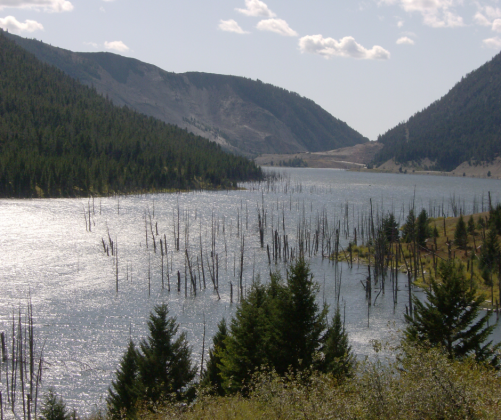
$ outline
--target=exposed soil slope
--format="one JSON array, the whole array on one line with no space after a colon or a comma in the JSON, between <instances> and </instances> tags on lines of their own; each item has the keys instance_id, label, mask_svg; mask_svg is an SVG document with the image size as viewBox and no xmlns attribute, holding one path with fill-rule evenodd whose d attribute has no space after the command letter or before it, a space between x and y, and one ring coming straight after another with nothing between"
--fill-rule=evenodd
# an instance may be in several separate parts
<instances>
[{"instance_id":1,"label":"exposed soil slope","mask_svg":"<svg viewBox=\"0 0 501 420\"><path fill-rule=\"evenodd\" d=\"M264 154L256 158L255 162L262 166L276 166L283 162L287 162L296 158L302 160L308 167L319 168L329 168L352 169L362 168L373 159L374 155L384 146L377 142L366 142L366 143L323 152L289 154Z\"/></svg>"}]
</instances>

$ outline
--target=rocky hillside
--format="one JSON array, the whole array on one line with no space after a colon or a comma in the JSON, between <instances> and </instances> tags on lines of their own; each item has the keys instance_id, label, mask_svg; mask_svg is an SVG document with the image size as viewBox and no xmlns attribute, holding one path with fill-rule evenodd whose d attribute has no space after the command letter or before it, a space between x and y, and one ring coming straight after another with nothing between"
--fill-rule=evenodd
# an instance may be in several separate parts
<instances>
[{"instance_id":1,"label":"rocky hillside","mask_svg":"<svg viewBox=\"0 0 501 420\"><path fill-rule=\"evenodd\" d=\"M193 72L178 74L165 71L155 66L111 53L77 53L47 45L42 42L9 34L10 38L44 62L54 65L69 75L96 89L101 94L108 97L117 105L125 105L142 113L179 126L218 143L228 150L248 155L256 155L264 153L290 153L306 151L314 152L334 149L363 143L368 140L343 122L335 118L312 101L297 94L262 82L239 77Z\"/></svg>"}]
</instances>

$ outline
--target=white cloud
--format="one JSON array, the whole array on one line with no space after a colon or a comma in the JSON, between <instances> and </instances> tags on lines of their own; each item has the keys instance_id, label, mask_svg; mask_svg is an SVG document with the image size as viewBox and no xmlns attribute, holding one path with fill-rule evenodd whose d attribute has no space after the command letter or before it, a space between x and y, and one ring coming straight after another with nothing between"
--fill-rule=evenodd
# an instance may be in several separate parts
<instances>
[{"instance_id":1,"label":"white cloud","mask_svg":"<svg viewBox=\"0 0 501 420\"><path fill-rule=\"evenodd\" d=\"M311 35L300 38L299 43L300 52L304 53L307 52L321 55L327 59L336 56L347 57L361 59L376 59L385 60L390 58L390 52L379 46L374 46L369 50L357 43L353 37L349 36L343 38L339 41L332 38L325 38L321 35Z\"/></svg>"},{"instance_id":2,"label":"white cloud","mask_svg":"<svg viewBox=\"0 0 501 420\"><path fill-rule=\"evenodd\" d=\"M232 32L240 34L246 34L249 32L244 31L235 20L231 19L229 20L223 21L225 20L220 20L220 22L218 26L219 29L223 31Z\"/></svg>"},{"instance_id":3,"label":"white cloud","mask_svg":"<svg viewBox=\"0 0 501 420\"><path fill-rule=\"evenodd\" d=\"M501 49L501 38L497 37L493 37L493 38L484 39L483 41L483 45L487 48L497 49Z\"/></svg>"},{"instance_id":4,"label":"white cloud","mask_svg":"<svg viewBox=\"0 0 501 420\"><path fill-rule=\"evenodd\" d=\"M413 45L416 43L411 38L404 36L405 37L400 37L396 42L396 44L401 45Z\"/></svg>"},{"instance_id":5,"label":"white cloud","mask_svg":"<svg viewBox=\"0 0 501 420\"><path fill-rule=\"evenodd\" d=\"M277 15L271 11L265 3L259 0L245 0L246 8L244 9L236 8L237 11L248 16L259 17L267 17L271 18Z\"/></svg>"},{"instance_id":6,"label":"white cloud","mask_svg":"<svg viewBox=\"0 0 501 420\"><path fill-rule=\"evenodd\" d=\"M500 32L499 27L501 22L496 22L501 19L501 8L496 8L489 6L484 6L477 4L478 10L474 16L474 19L477 24L484 26L491 26L492 31Z\"/></svg>"},{"instance_id":7,"label":"white cloud","mask_svg":"<svg viewBox=\"0 0 501 420\"><path fill-rule=\"evenodd\" d=\"M15 17L11 16L7 16L6 18L0 18L0 27L8 30L15 33L26 32L33 32L39 30L44 30L43 25L35 21L31 20L27 20L23 23L18 21Z\"/></svg>"},{"instance_id":8,"label":"white cloud","mask_svg":"<svg viewBox=\"0 0 501 420\"><path fill-rule=\"evenodd\" d=\"M491 26L492 23L491 23L482 13L478 12L474 15L474 19L477 24L484 26Z\"/></svg>"},{"instance_id":9,"label":"white cloud","mask_svg":"<svg viewBox=\"0 0 501 420\"><path fill-rule=\"evenodd\" d=\"M15 8L32 9L48 11L55 12L59 12L70 11L74 8L71 2L66 0L0 0L0 10L7 8Z\"/></svg>"},{"instance_id":10,"label":"white cloud","mask_svg":"<svg viewBox=\"0 0 501 420\"><path fill-rule=\"evenodd\" d=\"M497 19L493 21L492 26L492 30L496 32L501 32L501 19Z\"/></svg>"},{"instance_id":11,"label":"white cloud","mask_svg":"<svg viewBox=\"0 0 501 420\"><path fill-rule=\"evenodd\" d=\"M92 46L92 47L97 49L98 48L98 44L93 42L83 42L84 45L87 45Z\"/></svg>"},{"instance_id":12,"label":"white cloud","mask_svg":"<svg viewBox=\"0 0 501 420\"><path fill-rule=\"evenodd\" d=\"M122 41L110 41L112 42L105 41L104 45L106 49L111 50L119 51L120 52L124 52L129 50L129 46L128 48Z\"/></svg>"},{"instance_id":13,"label":"white cloud","mask_svg":"<svg viewBox=\"0 0 501 420\"><path fill-rule=\"evenodd\" d=\"M399 28L403 27L404 23L404 22L403 20L399 20L397 23L397 27L399 27Z\"/></svg>"},{"instance_id":14,"label":"white cloud","mask_svg":"<svg viewBox=\"0 0 501 420\"><path fill-rule=\"evenodd\" d=\"M423 22L425 25L437 28L446 27L455 27L464 26L463 18L454 13L453 9L456 4L461 4L462 0L379 0L379 4L393 5L396 4L400 6L404 11L411 13L417 12L423 16Z\"/></svg>"},{"instance_id":15,"label":"white cloud","mask_svg":"<svg viewBox=\"0 0 501 420\"><path fill-rule=\"evenodd\" d=\"M101 12L105 13L106 12L105 8L101 6L99 9Z\"/></svg>"},{"instance_id":16,"label":"white cloud","mask_svg":"<svg viewBox=\"0 0 501 420\"><path fill-rule=\"evenodd\" d=\"M291 29L285 20L281 19L274 18L272 19L261 20L256 27L258 30L274 32L284 36L298 36L297 32Z\"/></svg>"}]
</instances>

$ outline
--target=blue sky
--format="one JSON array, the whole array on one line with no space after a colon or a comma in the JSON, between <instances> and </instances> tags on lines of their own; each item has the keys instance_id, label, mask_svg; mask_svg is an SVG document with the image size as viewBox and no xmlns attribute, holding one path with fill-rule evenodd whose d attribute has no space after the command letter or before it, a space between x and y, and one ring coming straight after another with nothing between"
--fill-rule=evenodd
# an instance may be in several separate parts
<instances>
[{"instance_id":1,"label":"blue sky","mask_svg":"<svg viewBox=\"0 0 501 420\"><path fill-rule=\"evenodd\" d=\"M441 97L468 73L492 58L501 48L501 2L497 0L369 0L348 2L331 0L219 0L213 1L175 0L0 0L0 26L22 36L39 39L56 46L75 51L110 51L154 64L165 70L175 72L196 71L243 76L276 85L310 98L329 112L369 138L373 139Z\"/></svg>"}]
</instances>

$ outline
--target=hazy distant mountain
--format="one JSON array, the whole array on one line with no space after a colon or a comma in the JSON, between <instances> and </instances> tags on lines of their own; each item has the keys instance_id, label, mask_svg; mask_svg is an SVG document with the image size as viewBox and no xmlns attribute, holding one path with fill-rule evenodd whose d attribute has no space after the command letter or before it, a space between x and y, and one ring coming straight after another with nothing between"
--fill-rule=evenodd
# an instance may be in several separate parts
<instances>
[{"instance_id":1,"label":"hazy distant mountain","mask_svg":"<svg viewBox=\"0 0 501 420\"><path fill-rule=\"evenodd\" d=\"M400 124L379 137L378 141L384 144L383 149L376 155L374 163L378 165L393 158L400 163L422 160L428 158L436 164L433 169L450 171L462 163L468 161L472 164L476 162L491 162L501 151L501 55L497 54L493 59L463 78L444 96L422 111L417 113L406 122Z\"/></svg>"},{"instance_id":2,"label":"hazy distant mountain","mask_svg":"<svg viewBox=\"0 0 501 420\"><path fill-rule=\"evenodd\" d=\"M98 92L109 97L116 105L125 105L145 114L176 125L217 142L227 149L246 154L255 155L262 153L287 153L303 151L323 151L362 143L368 140L343 122L335 118L312 101L297 94L262 82L239 77L193 72L179 74L168 72L152 65L111 53L77 53L50 46L39 41L8 35L17 43L43 61L52 64L83 83L94 86Z\"/></svg>"}]
</instances>

